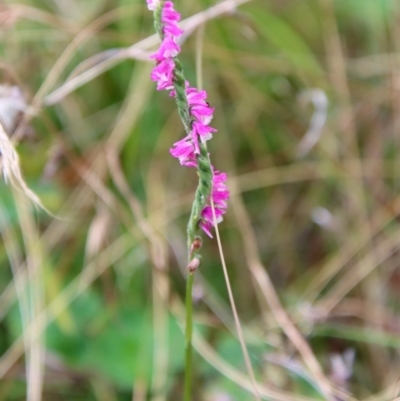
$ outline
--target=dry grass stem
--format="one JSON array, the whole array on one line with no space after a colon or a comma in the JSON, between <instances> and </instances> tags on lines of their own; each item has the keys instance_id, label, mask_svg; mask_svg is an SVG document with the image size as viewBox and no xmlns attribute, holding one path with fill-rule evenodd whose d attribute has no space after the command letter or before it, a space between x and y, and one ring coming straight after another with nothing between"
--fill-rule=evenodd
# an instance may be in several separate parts
<instances>
[{"instance_id":1,"label":"dry grass stem","mask_svg":"<svg viewBox=\"0 0 400 401\"><path fill-rule=\"evenodd\" d=\"M217 219L215 213L214 202L211 196L211 204L216 234L217 241L225 280L228 292L231 307L235 322L237 332L243 355L250 380L253 386L254 394L256 400L261 400L259 392L257 386L253 368L251 362L247 348L244 336L243 331L237 311L235 302L229 278L228 271L226 265L221 241L219 233Z\"/></svg>"},{"instance_id":2,"label":"dry grass stem","mask_svg":"<svg viewBox=\"0 0 400 401\"><path fill-rule=\"evenodd\" d=\"M1 165L3 176L6 183L10 182L16 189L20 191L37 206L51 215L51 214L44 206L39 198L33 191L29 189L24 180L20 168L19 157L10 139L6 133L1 122L0 125L0 143Z\"/></svg>"},{"instance_id":3,"label":"dry grass stem","mask_svg":"<svg viewBox=\"0 0 400 401\"><path fill-rule=\"evenodd\" d=\"M149 50L159 42L158 35L155 34L127 48L120 49L112 53L109 57L102 61L101 60L105 57L101 55L96 55L95 60L87 62L89 65L94 64L94 66L74 77L57 89L45 97L44 102L45 105L52 105L59 102L66 96L78 88L87 83L106 71L112 68L121 62L129 58L142 60L147 58L149 54ZM224 14L232 12L239 6L253 0L225 0L220 3L208 9L182 21L181 25L187 35L206 23L208 21L216 18Z\"/></svg>"}]
</instances>

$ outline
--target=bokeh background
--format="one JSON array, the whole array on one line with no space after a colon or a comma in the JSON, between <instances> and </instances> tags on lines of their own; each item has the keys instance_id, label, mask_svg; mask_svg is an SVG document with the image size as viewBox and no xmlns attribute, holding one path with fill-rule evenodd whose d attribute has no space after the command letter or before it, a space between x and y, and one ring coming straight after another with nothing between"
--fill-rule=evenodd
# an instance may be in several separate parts
<instances>
[{"instance_id":1,"label":"bokeh background","mask_svg":"<svg viewBox=\"0 0 400 401\"><path fill-rule=\"evenodd\" d=\"M175 0L187 30L181 57L189 81L204 87L215 110L213 124L218 130L209 146L214 166L228 173L231 198L227 215L219 227L223 250L250 357L264 400L309 401L326 399L326 388L335 393L336 400L395 400L399 396L400 348L399 264L400 230L400 3L396 0L224 0L217 13L212 0ZM197 181L195 170L182 168L168 153L172 143L184 135L173 100L151 83L149 55L157 46L151 14L141 0L4 0L0 6L0 119L14 143L27 185L35 192L52 215L33 205L20 188L1 182L0 213L0 400L164 401L182 399L184 349L185 229ZM204 239L202 264L195 283L195 342L194 401L233 401L254 400L236 332L216 240ZM236 3L237 9L224 14L221 10Z\"/></svg>"}]
</instances>

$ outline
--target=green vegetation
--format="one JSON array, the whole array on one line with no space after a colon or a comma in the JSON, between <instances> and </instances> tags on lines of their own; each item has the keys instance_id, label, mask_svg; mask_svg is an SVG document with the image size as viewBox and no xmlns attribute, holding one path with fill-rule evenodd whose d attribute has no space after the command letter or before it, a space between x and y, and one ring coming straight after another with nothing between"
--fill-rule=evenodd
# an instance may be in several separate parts
<instances>
[{"instance_id":1,"label":"green vegetation","mask_svg":"<svg viewBox=\"0 0 400 401\"><path fill-rule=\"evenodd\" d=\"M400 3L396 0L250 0L229 14L203 14L196 26L186 19L216 5L212 0L175 0L187 32L180 57L187 77L194 83L200 80L215 108L213 126L219 129L208 146L217 169L228 172L231 197L226 217L219 227L223 250L248 351L262 399L284 401L350 400L393 401L399 397L400 344L399 257L400 121ZM157 46L152 17L143 0L5 0L0 7L0 120L17 149L24 181L54 216L38 208L24 195L20 184L0 182L0 401L129 401L168 401L183 400L185 344L186 227L197 183L196 170L181 167L168 150L184 134L174 101L164 92L158 92L149 77L152 65L147 58ZM202 265L194 276L194 304L193 401L242 401L255 399L235 326L216 239L203 238Z\"/></svg>"}]
</instances>

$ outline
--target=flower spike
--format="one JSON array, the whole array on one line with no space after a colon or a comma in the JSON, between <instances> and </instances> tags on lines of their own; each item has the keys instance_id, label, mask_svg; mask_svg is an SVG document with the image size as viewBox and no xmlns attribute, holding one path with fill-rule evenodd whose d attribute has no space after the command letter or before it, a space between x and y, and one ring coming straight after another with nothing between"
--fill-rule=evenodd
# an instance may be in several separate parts
<instances>
[{"instance_id":1,"label":"flower spike","mask_svg":"<svg viewBox=\"0 0 400 401\"><path fill-rule=\"evenodd\" d=\"M211 231L214 224L211 202L214 206L217 223L221 221L226 211L229 194L226 184L226 174L215 170L211 164L209 155L205 144L217 130L209 125L213 117L214 110L207 101L207 91L191 87L189 82L184 77L182 67L177 57L180 52L179 39L184 31L179 27L180 15L175 9L172 1L154 0L147 0L148 8L154 11L156 28L159 33L162 42L157 52L150 57L156 62L150 78L157 83L157 90L169 90L171 96L175 98L181 118L185 127L186 137L174 143L170 151L171 155L179 160L180 164L187 167L196 167L199 175L199 183L188 227L188 246L191 247L198 229L201 228L208 236L212 237ZM197 255L192 255L193 259Z\"/></svg>"}]
</instances>

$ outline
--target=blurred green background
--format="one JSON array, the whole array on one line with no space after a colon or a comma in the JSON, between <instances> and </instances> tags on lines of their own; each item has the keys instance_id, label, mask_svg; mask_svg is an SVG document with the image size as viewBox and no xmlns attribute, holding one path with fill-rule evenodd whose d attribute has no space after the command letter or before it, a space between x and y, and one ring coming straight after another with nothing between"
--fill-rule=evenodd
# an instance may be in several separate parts
<instances>
[{"instance_id":1,"label":"blurred green background","mask_svg":"<svg viewBox=\"0 0 400 401\"><path fill-rule=\"evenodd\" d=\"M214 0L175 0L183 20L197 14L198 20L183 21L188 33L183 43L181 59L190 82L204 87L215 110L213 124L218 130L208 147L215 167L228 173L231 198L226 218L219 226L224 253L250 356L264 400L326 400L322 389L330 386L337 400L395 400L400 394L400 308L399 295L400 201L400 3L396 0L251 0L228 13L198 14L215 6ZM194 170L182 168L168 153L172 144L184 135L174 102L149 79L152 64L146 59L157 46L151 14L142 0L4 0L0 6L0 120L15 143L25 181L54 216L33 205L17 187L1 182L0 207L0 401L113 400L178 400L182 398L184 349L183 325L186 254L185 228L198 179ZM195 283L195 340L194 401L238 401L254 399L237 337L216 241L204 238L202 265Z\"/></svg>"}]
</instances>

